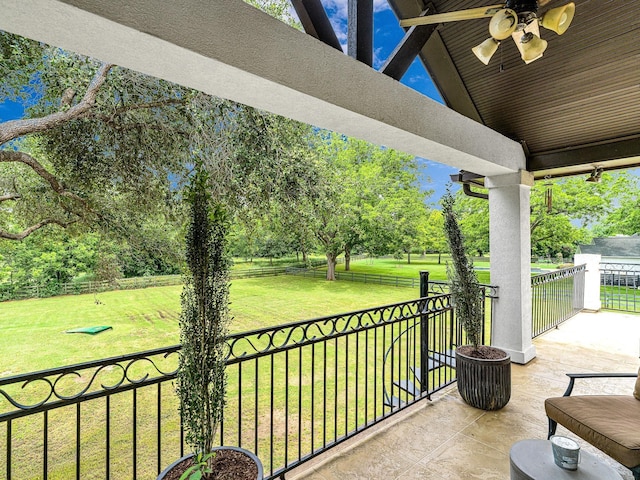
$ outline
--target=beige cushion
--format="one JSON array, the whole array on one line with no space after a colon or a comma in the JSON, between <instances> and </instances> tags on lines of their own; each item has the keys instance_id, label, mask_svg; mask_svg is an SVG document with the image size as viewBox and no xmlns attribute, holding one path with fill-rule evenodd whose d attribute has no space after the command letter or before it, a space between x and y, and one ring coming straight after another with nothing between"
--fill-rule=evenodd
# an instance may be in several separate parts
<instances>
[{"instance_id":1,"label":"beige cushion","mask_svg":"<svg viewBox=\"0 0 640 480\"><path fill-rule=\"evenodd\" d=\"M592 395L588 396L574 396L550 398L545 401L545 408L547 416L627 467L632 468L640 465L640 403L632 396L616 396L612 395L602 396Z\"/></svg>"},{"instance_id":2,"label":"beige cushion","mask_svg":"<svg viewBox=\"0 0 640 480\"><path fill-rule=\"evenodd\" d=\"M639 369L638 376L638 377L635 384L634 393L633 393L635 398L639 400L640 400L640 371Z\"/></svg>"}]
</instances>

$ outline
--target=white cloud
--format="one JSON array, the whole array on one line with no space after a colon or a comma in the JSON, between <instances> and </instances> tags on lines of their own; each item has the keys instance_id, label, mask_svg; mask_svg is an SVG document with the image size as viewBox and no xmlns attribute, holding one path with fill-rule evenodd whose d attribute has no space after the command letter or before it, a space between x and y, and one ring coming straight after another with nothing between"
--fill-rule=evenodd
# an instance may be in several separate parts
<instances>
[{"instance_id":1,"label":"white cloud","mask_svg":"<svg viewBox=\"0 0 640 480\"><path fill-rule=\"evenodd\" d=\"M410 77L409 76L408 82L411 84L422 83L426 81L426 77L423 75L414 75Z\"/></svg>"},{"instance_id":2,"label":"white cloud","mask_svg":"<svg viewBox=\"0 0 640 480\"><path fill-rule=\"evenodd\" d=\"M373 68L377 70L383 64L386 59L381 57L381 53L385 50L381 47L379 47L374 49L373 56Z\"/></svg>"},{"instance_id":3,"label":"white cloud","mask_svg":"<svg viewBox=\"0 0 640 480\"><path fill-rule=\"evenodd\" d=\"M348 0L325 0L323 3L329 17L332 21L336 17L342 22L346 23L348 14ZM391 9L387 0L374 0L373 4L374 12L378 12Z\"/></svg>"},{"instance_id":4,"label":"white cloud","mask_svg":"<svg viewBox=\"0 0 640 480\"><path fill-rule=\"evenodd\" d=\"M374 12L384 11L385 10L389 10L390 8L389 4L387 0L374 0Z\"/></svg>"},{"instance_id":5,"label":"white cloud","mask_svg":"<svg viewBox=\"0 0 640 480\"><path fill-rule=\"evenodd\" d=\"M323 3L328 15L332 22L337 19L340 22L346 22L348 13L348 0L328 0Z\"/></svg>"}]
</instances>

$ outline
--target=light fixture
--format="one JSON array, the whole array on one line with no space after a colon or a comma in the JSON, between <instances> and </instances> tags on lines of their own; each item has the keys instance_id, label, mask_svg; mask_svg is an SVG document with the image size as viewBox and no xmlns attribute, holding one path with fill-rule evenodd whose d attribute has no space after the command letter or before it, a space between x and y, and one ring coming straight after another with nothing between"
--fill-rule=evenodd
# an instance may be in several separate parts
<instances>
[{"instance_id":1,"label":"light fixture","mask_svg":"<svg viewBox=\"0 0 640 480\"><path fill-rule=\"evenodd\" d=\"M499 40L504 40L510 35L513 39L521 55L523 61L528 64L542 57L548 45L547 41L540 37L540 25L561 35L567 30L575 14L575 4L571 2L564 6L551 9L541 16L537 17L537 2L524 0L507 0L505 8L498 11L493 15L489 24L489 28L492 38ZM481 55L474 51L477 57L487 65L491 56Z\"/></svg>"},{"instance_id":2,"label":"light fixture","mask_svg":"<svg viewBox=\"0 0 640 480\"><path fill-rule=\"evenodd\" d=\"M521 55L522 60L527 64L541 58L547 46L547 42L541 39L540 38L540 31L538 22L531 22L522 28L515 31L512 35L512 37Z\"/></svg>"},{"instance_id":3,"label":"light fixture","mask_svg":"<svg viewBox=\"0 0 640 480\"><path fill-rule=\"evenodd\" d=\"M545 28L553 31L559 35L562 35L569 27L573 19L575 12L575 4L572 2L569 4L549 10L540 19L540 24Z\"/></svg>"},{"instance_id":4,"label":"light fixture","mask_svg":"<svg viewBox=\"0 0 640 480\"><path fill-rule=\"evenodd\" d=\"M574 17L575 11L575 2L570 2L563 6L551 9L542 14L538 14L539 3L544 6L551 0L505 0L504 4L487 6L443 13L436 13L412 18L402 19L399 24L403 27L408 27L482 18L490 18L489 25L489 30L491 37L472 49L473 53L487 66L501 41L512 36L524 62L529 63L541 58L547 47L547 41L541 38L539 29L540 25L561 35L567 31Z\"/></svg>"},{"instance_id":5,"label":"light fixture","mask_svg":"<svg viewBox=\"0 0 640 480\"><path fill-rule=\"evenodd\" d=\"M518 26L518 17L515 11L511 9L502 9L495 14L494 14L489 23L489 30L491 37L497 40L503 40L508 38L515 31Z\"/></svg>"},{"instance_id":6,"label":"light fixture","mask_svg":"<svg viewBox=\"0 0 640 480\"><path fill-rule=\"evenodd\" d=\"M531 32L527 32L521 37L520 42L522 46L522 58L526 63L530 63L540 58L543 54L547 47L548 43L547 41L542 39L538 36Z\"/></svg>"},{"instance_id":7,"label":"light fixture","mask_svg":"<svg viewBox=\"0 0 640 480\"><path fill-rule=\"evenodd\" d=\"M493 55L497 50L500 42L492 37L490 37L479 45L472 48L473 53L475 54L478 59L482 61L486 65L488 65L490 60Z\"/></svg>"},{"instance_id":8,"label":"light fixture","mask_svg":"<svg viewBox=\"0 0 640 480\"><path fill-rule=\"evenodd\" d=\"M602 168L596 167L595 166L594 170L586 180L585 179L586 182L599 183L601 179L602 172Z\"/></svg>"}]
</instances>

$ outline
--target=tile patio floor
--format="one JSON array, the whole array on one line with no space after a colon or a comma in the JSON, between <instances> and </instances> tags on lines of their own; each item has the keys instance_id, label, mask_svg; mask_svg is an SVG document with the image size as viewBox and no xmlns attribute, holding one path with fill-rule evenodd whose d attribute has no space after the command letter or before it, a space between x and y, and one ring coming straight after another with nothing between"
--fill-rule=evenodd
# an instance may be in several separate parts
<instances>
[{"instance_id":1,"label":"tile patio floor","mask_svg":"<svg viewBox=\"0 0 640 480\"><path fill-rule=\"evenodd\" d=\"M287 479L304 480L369 480L416 479L465 480L469 479L504 480L509 478L509 451L512 443L529 438L546 439L547 422L543 404L545 397L562 395L568 383L565 372L636 372L640 364L640 315L601 312L579 314L562 325L534 340L538 357L525 366L512 365L512 395L510 403L499 412L486 412L467 406L458 395L455 385L434 396L432 402L424 401L391 419L371 433L364 433L305 465L299 470L287 475ZM576 383L575 393L615 393L630 394L633 389L633 379L603 380L592 379ZM596 455L617 470L625 480L634 480L629 471L574 436L584 449ZM557 433L572 436L560 426Z\"/></svg>"}]
</instances>

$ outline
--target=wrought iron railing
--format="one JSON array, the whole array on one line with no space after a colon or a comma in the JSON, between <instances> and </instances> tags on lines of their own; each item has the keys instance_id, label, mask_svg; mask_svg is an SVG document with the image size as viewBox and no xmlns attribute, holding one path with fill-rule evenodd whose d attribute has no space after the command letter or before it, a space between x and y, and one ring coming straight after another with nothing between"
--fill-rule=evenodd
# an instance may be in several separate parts
<instances>
[{"instance_id":1,"label":"wrought iron railing","mask_svg":"<svg viewBox=\"0 0 640 480\"><path fill-rule=\"evenodd\" d=\"M620 263L600 263L600 269L601 297L602 307L606 309L624 311L637 313L640 312L640 265L636 264Z\"/></svg>"},{"instance_id":2,"label":"wrought iron railing","mask_svg":"<svg viewBox=\"0 0 640 480\"><path fill-rule=\"evenodd\" d=\"M584 305L585 265L580 265L532 277L531 281L532 289L532 334L533 338L557 326L582 310Z\"/></svg>"},{"instance_id":3,"label":"wrought iron railing","mask_svg":"<svg viewBox=\"0 0 640 480\"><path fill-rule=\"evenodd\" d=\"M493 321L493 300L498 298L498 287L492 285L480 284L484 297L484 301L482 310L484 319L484 325L481 338L481 344L485 345L489 345L491 341L491 325ZM450 294L450 285L448 281L434 280L430 280L428 271L420 271L421 288L420 292L421 296L428 296Z\"/></svg>"},{"instance_id":4,"label":"wrought iron railing","mask_svg":"<svg viewBox=\"0 0 640 480\"><path fill-rule=\"evenodd\" d=\"M268 479L283 476L288 471L455 381L455 371L450 368L451 350L464 339L446 294L426 298L233 335L228 338L228 401L219 435L220 444L239 445L260 456ZM174 383L179 346L145 352L0 379L0 456L0 479L98 479L111 478L153 479L165 466L185 452Z\"/></svg>"}]
</instances>

